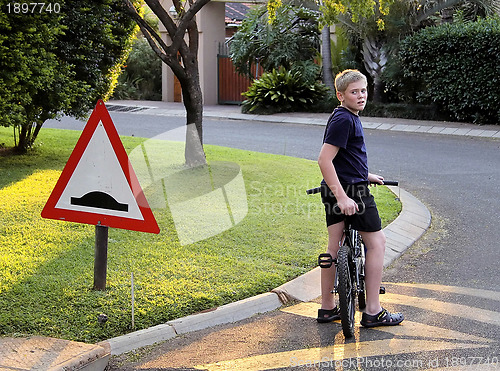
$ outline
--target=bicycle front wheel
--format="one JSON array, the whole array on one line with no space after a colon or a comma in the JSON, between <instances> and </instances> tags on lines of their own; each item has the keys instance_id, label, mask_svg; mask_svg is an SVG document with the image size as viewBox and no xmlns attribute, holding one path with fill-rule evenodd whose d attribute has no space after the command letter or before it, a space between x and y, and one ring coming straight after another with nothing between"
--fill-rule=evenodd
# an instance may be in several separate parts
<instances>
[{"instance_id":1,"label":"bicycle front wheel","mask_svg":"<svg viewBox=\"0 0 500 371\"><path fill-rule=\"evenodd\" d=\"M337 259L338 263L337 269L338 273L338 287L337 289L339 297L339 304L342 328L345 337L348 338L354 336L354 326L355 304L354 286L352 280L352 274L349 262L349 254L350 250L348 246L344 245L339 248Z\"/></svg>"}]
</instances>

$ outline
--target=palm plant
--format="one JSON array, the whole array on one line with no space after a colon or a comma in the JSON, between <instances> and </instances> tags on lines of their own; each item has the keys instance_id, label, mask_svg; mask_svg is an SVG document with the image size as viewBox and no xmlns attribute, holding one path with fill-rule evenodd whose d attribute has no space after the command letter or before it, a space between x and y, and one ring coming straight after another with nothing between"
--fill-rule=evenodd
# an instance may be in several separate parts
<instances>
[{"instance_id":1,"label":"palm plant","mask_svg":"<svg viewBox=\"0 0 500 371\"><path fill-rule=\"evenodd\" d=\"M465 18L473 20L480 16L485 16L500 12L500 3L496 0L411 0L394 0L390 7L388 15L384 16L384 28L380 30L379 21L383 16L377 6L372 17L359 18L356 22L353 21L352 14L348 11L339 14L336 19L353 37L361 41L361 49L364 67L373 80L374 86L373 99L376 103L382 100L383 92L383 84L382 75L386 67L390 55L397 46L398 41L408 35L424 27L446 21L450 14L460 9Z\"/></svg>"}]
</instances>

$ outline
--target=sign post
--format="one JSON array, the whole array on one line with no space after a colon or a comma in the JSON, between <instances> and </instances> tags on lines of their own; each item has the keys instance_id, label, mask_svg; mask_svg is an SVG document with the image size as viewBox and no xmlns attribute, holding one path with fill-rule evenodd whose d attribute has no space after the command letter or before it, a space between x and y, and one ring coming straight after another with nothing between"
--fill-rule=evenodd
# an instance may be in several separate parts
<instances>
[{"instance_id":1,"label":"sign post","mask_svg":"<svg viewBox=\"0 0 500 371\"><path fill-rule=\"evenodd\" d=\"M94 278L94 289L104 290L106 283L107 249L108 227L125 229L157 234L160 230L149 206L114 125L103 101L99 100L86 125L41 214L45 218L96 225L96 232Z\"/></svg>"},{"instance_id":2,"label":"sign post","mask_svg":"<svg viewBox=\"0 0 500 371\"><path fill-rule=\"evenodd\" d=\"M99 225L96 225L95 230L95 245L94 268L94 280L93 289L103 291L106 287L107 265L108 234L108 227Z\"/></svg>"}]
</instances>

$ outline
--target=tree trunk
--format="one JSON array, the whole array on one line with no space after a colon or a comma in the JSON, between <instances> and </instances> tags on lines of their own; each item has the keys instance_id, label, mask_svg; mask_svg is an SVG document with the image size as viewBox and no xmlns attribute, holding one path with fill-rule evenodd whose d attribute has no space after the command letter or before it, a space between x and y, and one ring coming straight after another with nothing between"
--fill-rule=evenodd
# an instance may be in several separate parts
<instances>
[{"instance_id":1,"label":"tree trunk","mask_svg":"<svg viewBox=\"0 0 500 371\"><path fill-rule=\"evenodd\" d=\"M183 100L186 111L186 136L185 155L186 165L192 167L198 166L206 164L206 159L203 147L203 131L202 127L203 117L203 109L201 88L197 77L188 77L184 83L181 82Z\"/></svg>"},{"instance_id":2,"label":"tree trunk","mask_svg":"<svg viewBox=\"0 0 500 371\"><path fill-rule=\"evenodd\" d=\"M367 36L363 41L362 53L364 66L369 74L372 78L374 83L373 100L375 102L382 102L383 96L383 82L381 77L383 72L385 69L387 61L387 56L384 47L384 43L378 38L371 36Z\"/></svg>"},{"instance_id":3,"label":"tree trunk","mask_svg":"<svg viewBox=\"0 0 500 371\"><path fill-rule=\"evenodd\" d=\"M19 136L17 144L14 150L19 153L25 153L32 147L35 140L41 128L43 123L39 124L30 123L28 124L22 125L19 131Z\"/></svg>"},{"instance_id":4,"label":"tree trunk","mask_svg":"<svg viewBox=\"0 0 500 371\"><path fill-rule=\"evenodd\" d=\"M15 151L19 153L26 153L29 147L29 145L28 145L31 129L31 125L22 125L19 131L19 136L17 144Z\"/></svg>"},{"instance_id":5,"label":"tree trunk","mask_svg":"<svg viewBox=\"0 0 500 371\"><path fill-rule=\"evenodd\" d=\"M142 32L157 55L171 68L181 85L184 105L186 109L186 135L185 158L187 166L197 166L207 164L203 147L203 133L202 129L203 111L202 93L200 84L198 62L197 58L199 37L195 18L196 14L209 0L198 0L190 2L190 7L185 10L179 0L172 0L177 11L179 18L174 22L159 0L145 0L149 7L156 15L167 31L171 42L168 46L153 28L140 16L130 0L122 0L131 15L140 27Z\"/></svg>"},{"instance_id":6,"label":"tree trunk","mask_svg":"<svg viewBox=\"0 0 500 371\"><path fill-rule=\"evenodd\" d=\"M323 75L323 81L325 85L333 91L335 91L334 81L333 76L332 70L331 47L330 30L329 26L325 26L322 30L322 53Z\"/></svg>"},{"instance_id":7,"label":"tree trunk","mask_svg":"<svg viewBox=\"0 0 500 371\"><path fill-rule=\"evenodd\" d=\"M203 147L203 98L200 83L198 59L197 60L198 46L198 30L196 24L193 19L188 28L189 44L189 48L181 48L181 53L185 74L185 79L180 79L184 104L186 109L186 138L185 155L186 165L191 167L205 165L206 159Z\"/></svg>"}]
</instances>

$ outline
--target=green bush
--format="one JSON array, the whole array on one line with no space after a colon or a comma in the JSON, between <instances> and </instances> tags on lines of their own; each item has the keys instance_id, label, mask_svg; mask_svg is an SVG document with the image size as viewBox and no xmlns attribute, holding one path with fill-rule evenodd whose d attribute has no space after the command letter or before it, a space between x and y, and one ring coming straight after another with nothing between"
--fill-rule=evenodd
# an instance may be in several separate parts
<instances>
[{"instance_id":1,"label":"green bush","mask_svg":"<svg viewBox=\"0 0 500 371\"><path fill-rule=\"evenodd\" d=\"M134 42L130 55L127 60L126 65L121 75L119 76L117 85L114 92L113 98L118 99L149 100L161 100L162 90L161 92L162 79L161 74L162 62L149 45L145 38L141 37Z\"/></svg>"},{"instance_id":2,"label":"green bush","mask_svg":"<svg viewBox=\"0 0 500 371\"><path fill-rule=\"evenodd\" d=\"M407 103L380 103L369 101L362 113L362 116L371 117L399 118L404 119L425 120L434 121L449 121L450 117L442 112L436 105L411 104Z\"/></svg>"},{"instance_id":3,"label":"green bush","mask_svg":"<svg viewBox=\"0 0 500 371\"><path fill-rule=\"evenodd\" d=\"M498 103L500 99L500 85L497 80L500 75L500 17L494 17L480 20L475 22L459 22L426 28L402 41L399 55L404 75L409 81L417 93L416 98L422 103L434 103L453 118L462 121L469 121L480 124L500 124L500 109Z\"/></svg>"},{"instance_id":4,"label":"green bush","mask_svg":"<svg viewBox=\"0 0 500 371\"><path fill-rule=\"evenodd\" d=\"M305 111L310 111L313 106L322 100L328 94L329 90L325 85L314 80L304 79L300 70L288 71L281 67L279 70L274 69L270 72L264 74L250 86L249 90L242 94L247 98L242 104L242 111L255 113L266 114L280 112Z\"/></svg>"}]
</instances>

